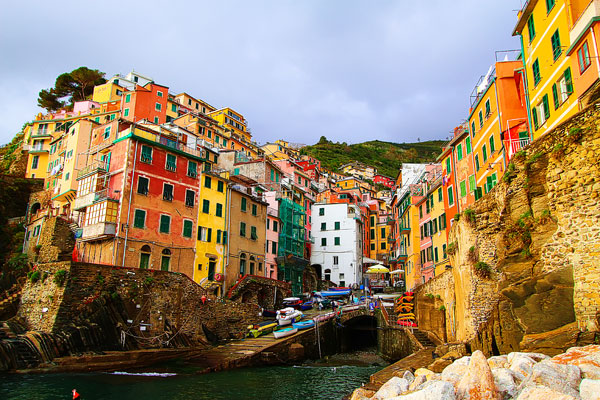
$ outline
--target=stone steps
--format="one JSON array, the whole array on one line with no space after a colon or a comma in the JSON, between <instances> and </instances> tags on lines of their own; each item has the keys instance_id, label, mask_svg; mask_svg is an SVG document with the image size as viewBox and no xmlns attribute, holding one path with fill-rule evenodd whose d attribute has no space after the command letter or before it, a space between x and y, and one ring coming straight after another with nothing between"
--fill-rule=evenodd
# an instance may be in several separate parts
<instances>
[{"instance_id":1,"label":"stone steps","mask_svg":"<svg viewBox=\"0 0 600 400\"><path fill-rule=\"evenodd\" d=\"M412 333L417 339L424 347L434 347L436 346L428 337L426 333L417 329L415 329Z\"/></svg>"}]
</instances>

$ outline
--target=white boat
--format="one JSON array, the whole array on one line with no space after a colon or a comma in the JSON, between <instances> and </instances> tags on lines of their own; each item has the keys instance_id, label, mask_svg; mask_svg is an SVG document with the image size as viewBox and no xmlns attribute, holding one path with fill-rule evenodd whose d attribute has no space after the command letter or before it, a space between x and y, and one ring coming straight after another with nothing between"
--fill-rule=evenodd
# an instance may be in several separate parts
<instances>
[{"instance_id":1,"label":"white boat","mask_svg":"<svg viewBox=\"0 0 600 400\"><path fill-rule=\"evenodd\" d=\"M297 328L287 327L289 328L284 328L273 332L276 339L282 338L288 336L295 334L298 330Z\"/></svg>"},{"instance_id":2,"label":"white boat","mask_svg":"<svg viewBox=\"0 0 600 400\"><path fill-rule=\"evenodd\" d=\"M293 323L293 322L297 322L301 320L303 316L302 312L293 308L289 307L278 311L276 318L280 326L289 325Z\"/></svg>"}]
</instances>

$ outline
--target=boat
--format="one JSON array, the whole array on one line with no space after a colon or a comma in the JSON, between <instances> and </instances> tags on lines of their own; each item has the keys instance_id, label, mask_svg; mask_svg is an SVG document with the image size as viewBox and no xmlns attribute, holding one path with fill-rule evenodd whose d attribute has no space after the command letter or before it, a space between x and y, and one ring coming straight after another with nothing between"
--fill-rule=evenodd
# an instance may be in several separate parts
<instances>
[{"instance_id":1,"label":"boat","mask_svg":"<svg viewBox=\"0 0 600 400\"><path fill-rule=\"evenodd\" d=\"M263 309L261 315L264 317L272 318L270 317L276 317L276 311L272 310L269 310Z\"/></svg>"},{"instance_id":2,"label":"boat","mask_svg":"<svg viewBox=\"0 0 600 400\"><path fill-rule=\"evenodd\" d=\"M313 318L314 321L319 322L323 322L328 320L335 316L335 314L334 312L330 312L330 313L320 315Z\"/></svg>"},{"instance_id":3,"label":"boat","mask_svg":"<svg viewBox=\"0 0 600 400\"><path fill-rule=\"evenodd\" d=\"M293 323L293 322L297 322L301 320L303 316L302 312L290 307L278 311L277 320L280 326L289 325Z\"/></svg>"},{"instance_id":4,"label":"boat","mask_svg":"<svg viewBox=\"0 0 600 400\"><path fill-rule=\"evenodd\" d=\"M323 297L343 296L348 296L351 292L351 290L332 290L330 291L324 291L314 293Z\"/></svg>"},{"instance_id":5,"label":"boat","mask_svg":"<svg viewBox=\"0 0 600 400\"><path fill-rule=\"evenodd\" d=\"M285 307L295 307L299 306L302 302L302 300L298 297L287 297L289 298L285 298L282 300L284 308Z\"/></svg>"},{"instance_id":6,"label":"boat","mask_svg":"<svg viewBox=\"0 0 600 400\"><path fill-rule=\"evenodd\" d=\"M277 339L292 335L298 332L298 328L288 327L289 328L284 328L273 332L275 338Z\"/></svg>"},{"instance_id":7,"label":"boat","mask_svg":"<svg viewBox=\"0 0 600 400\"><path fill-rule=\"evenodd\" d=\"M349 287L334 287L327 289L330 291L348 291L352 289Z\"/></svg>"},{"instance_id":8,"label":"boat","mask_svg":"<svg viewBox=\"0 0 600 400\"><path fill-rule=\"evenodd\" d=\"M352 305L348 306L342 306L341 308L344 312L348 311L352 311L357 310L365 306L363 305Z\"/></svg>"},{"instance_id":9,"label":"boat","mask_svg":"<svg viewBox=\"0 0 600 400\"><path fill-rule=\"evenodd\" d=\"M297 328L299 330L308 329L314 327L315 323L315 321L311 320L305 320L307 321L303 321L297 322L292 324L293 328Z\"/></svg>"},{"instance_id":10,"label":"boat","mask_svg":"<svg viewBox=\"0 0 600 400\"><path fill-rule=\"evenodd\" d=\"M312 300L308 300L310 301L306 301L300 304L300 310L304 311L309 310L313 308L314 301Z\"/></svg>"},{"instance_id":11,"label":"boat","mask_svg":"<svg viewBox=\"0 0 600 400\"><path fill-rule=\"evenodd\" d=\"M261 325L259 328L251 329L250 328L248 337L249 336L256 338L264 334L270 333L271 332L278 326L278 322L269 321L269 323L265 325Z\"/></svg>"},{"instance_id":12,"label":"boat","mask_svg":"<svg viewBox=\"0 0 600 400\"><path fill-rule=\"evenodd\" d=\"M264 321L257 323L253 323L255 324L248 325L248 329L259 329L264 326L266 326L273 323L277 323L277 321L270 320L268 321Z\"/></svg>"}]
</instances>

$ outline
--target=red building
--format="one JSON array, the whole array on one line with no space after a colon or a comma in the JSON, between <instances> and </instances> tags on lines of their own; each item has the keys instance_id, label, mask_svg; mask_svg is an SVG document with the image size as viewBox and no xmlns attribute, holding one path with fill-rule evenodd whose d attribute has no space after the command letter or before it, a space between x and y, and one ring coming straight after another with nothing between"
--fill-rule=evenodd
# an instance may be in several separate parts
<instances>
[{"instance_id":1,"label":"red building","mask_svg":"<svg viewBox=\"0 0 600 400\"><path fill-rule=\"evenodd\" d=\"M168 94L168 87L155 84L156 83L148 83L144 86L137 85L133 91L123 93L120 107L122 111L122 118L134 122L144 119L155 124L162 124L166 122L166 118Z\"/></svg>"},{"instance_id":2,"label":"red building","mask_svg":"<svg viewBox=\"0 0 600 400\"><path fill-rule=\"evenodd\" d=\"M373 182L376 184L381 184L391 189L393 189L395 185L394 179L383 175L378 174L374 176Z\"/></svg>"}]
</instances>

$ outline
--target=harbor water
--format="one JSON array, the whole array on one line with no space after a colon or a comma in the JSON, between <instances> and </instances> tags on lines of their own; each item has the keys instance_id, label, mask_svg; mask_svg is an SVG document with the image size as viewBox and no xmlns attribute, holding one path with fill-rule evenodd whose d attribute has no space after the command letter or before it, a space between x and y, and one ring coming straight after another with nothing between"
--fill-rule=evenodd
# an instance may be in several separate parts
<instances>
[{"instance_id":1,"label":"harbor water","mask_svg":"<svg viewBox=\"0 0 600 400\"><path fill-rule=\"evenodd\" d=\"M174 363L141 371L102 373L9 375L0 375L0 400L31 400L72 399L71 390L75 387L82 396L82 400L101 399L142 399L146 400L169 399L211 399L218 400L241 399L275 399L286 400L341 399L349 394L356 388L369 381L370 375L383 368L385 363L371 352L362 351L336 355L327 359L290 366L247 368L208 374L197 374L194 366L181 363Z\"/></svg>"}]
</instances>

